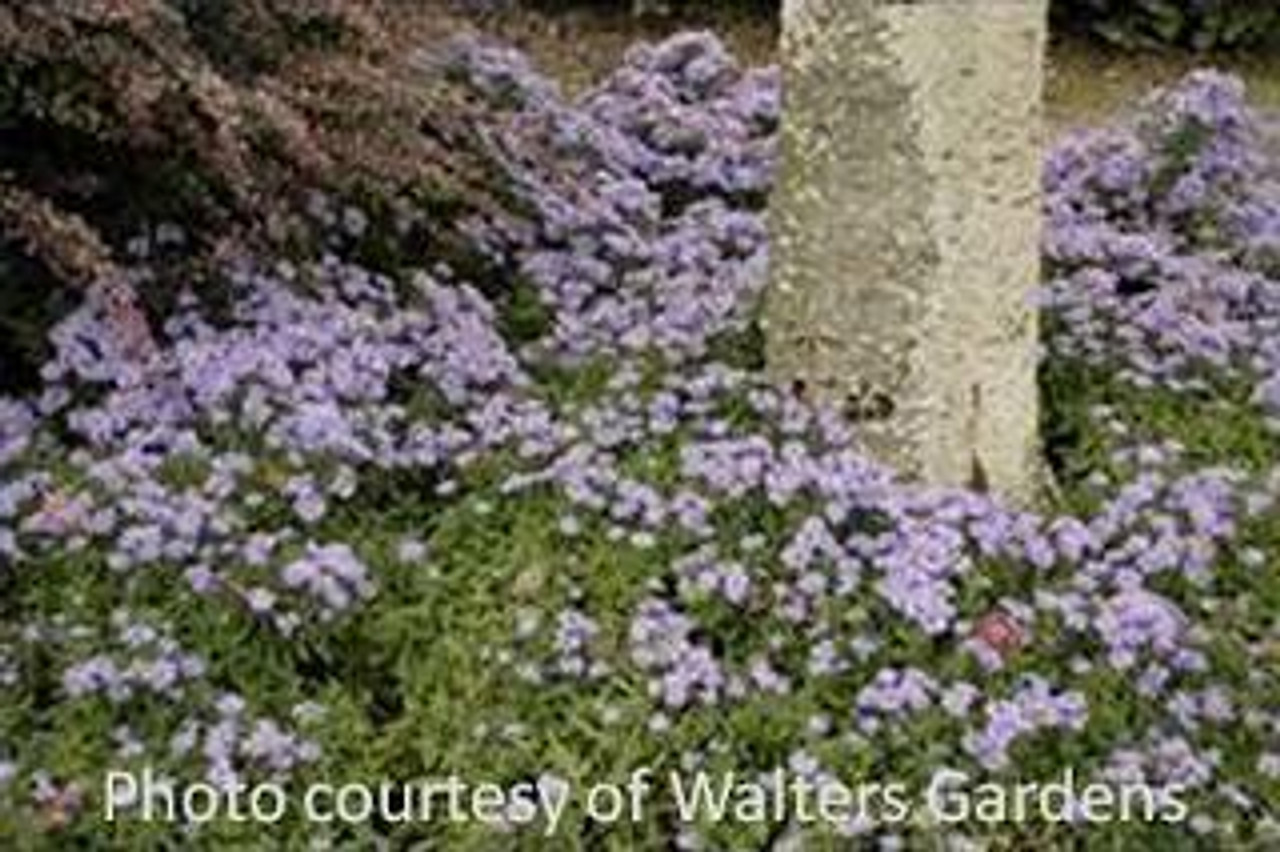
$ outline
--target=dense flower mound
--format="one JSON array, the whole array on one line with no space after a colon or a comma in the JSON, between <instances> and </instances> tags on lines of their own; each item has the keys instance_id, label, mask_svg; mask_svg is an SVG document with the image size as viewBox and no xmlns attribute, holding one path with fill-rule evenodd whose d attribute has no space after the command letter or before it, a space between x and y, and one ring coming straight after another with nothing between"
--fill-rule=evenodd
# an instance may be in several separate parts
<instances>
[{"instance_id":1,"label":"dense flower mound","mask_svg":"<svg viewBox=\"0 0 1280 852\"><path fill-rule=\"evenodd\" d=\"M695 35L636 50L617 73L571 104L511 52L467 43L448 61L511 114L501 144L515 191L539 216L528 234L472 230L512 272L512 293L485 295L441 270L399 283L335 261L304 268L265 263L228 269L234 309L214 320L192 302L168 322L160 348L142 361L111 349L92 304L57 327L42 394L0 404L0 839L68 844L110 836L122 845L246 843L268 829L230 819L183 825L140 819L141 799L108 827L101 820L103 773L147 768L170 784L414 780L445 776L573 791L647 767L690 780L702 771L754 780L782 772L817 785L899 782L923 789L939 778L1043 782L1071 773L1185 803L1185 820L1084 825L1078 800L1065 803L1064 823L879 822L874 808L835 821L686 819L668 803L625 825L595 826L578 805L557 827L567 847L743 849L825 835L968 847L986 840L1065 849L1085 830L1124 849L1200 837L1206 845L1280 843L1280 576L1280 447L1277 438L1280 189L1235 82L1205 73L1154 99L1135 126L1068 140L1049 158L1045 379L1062 494L1042 511L1014 509L987 494L907 485L858 452L856 432L743 368L710 357L719 336L749 330L767 259L762 205L769 186L778 108L776 74L738 69L713 38ZM360 848L378 842L486 849L542 839L514 810L498 825L383 819L316 825L291 812L271 836ZM530 292L547 321L531 329L517 319Z\"/></svg>"},{"instance_id":2,"label":"dense flower mound","mask_svg":"<svg viewBox=\"0 0 1280 852\"><path fill-rule=\"evenodd\" d=\"M1239 80L1210 72L1195 73L1177 90L1157 94L1134 128L1089 132L1067 141L1052 154L1047 171L1049 230L1047 256L1054 273L1047 292L1053 311L1065 328L1053 341L1061 355L1100 365L1118 365L1117 376L1139 386L1159 385L1179 391L1220 392L1226 383L1247 382L1273 419L1280 411L1280 352L1277 348L1280 314L1280 169L1262 153L1259 119L1247 109Z\"/></svg>"},{"instance_id":3,"label":"dense flower mound","mask_svg":"<svg viewBox=\"0 0 1280 852\"><path fill-rule=\"evenodd\" d=\"M568 102L546 81L531 72L521 54L473 43L461 44L452 63L483 92L514 113L503 140L512 179L539 214L540 227L513 245L505 244L555 320L547 349L578 356L603 350L639 351L651 349L697 354L715 334L741 328L764 280L768 236L759 211L772 179L780 94L777 72L740 70L718 41L706 34L688 34L659 45L633 48L620 69L576 102Z\"/></svg>"}]
</instances>

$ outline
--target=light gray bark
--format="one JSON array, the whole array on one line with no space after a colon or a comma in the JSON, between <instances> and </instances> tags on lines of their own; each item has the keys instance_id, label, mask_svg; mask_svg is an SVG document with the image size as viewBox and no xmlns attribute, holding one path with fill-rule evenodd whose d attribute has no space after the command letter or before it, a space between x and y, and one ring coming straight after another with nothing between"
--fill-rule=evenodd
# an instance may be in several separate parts
<instances>
[{"instance_id":1,"label":"light gray bark","mask_svg":"<svg viewBox=\"0 0 1280 852\"><path fill-rule=\"evenodd\" d=\"M786 0L784 11L784 103L782 173L772 204L774 273L764 317L770 368L783 381L801 383L809 395L839 406L856 421L870 451L909 474L940 484L987 485L1015 499L1031 499L1040 484L1036 374L1037 321L1031 300L1039 279L1041 115L1046 0L923 0Z\"/></svg>"}]
</instances>

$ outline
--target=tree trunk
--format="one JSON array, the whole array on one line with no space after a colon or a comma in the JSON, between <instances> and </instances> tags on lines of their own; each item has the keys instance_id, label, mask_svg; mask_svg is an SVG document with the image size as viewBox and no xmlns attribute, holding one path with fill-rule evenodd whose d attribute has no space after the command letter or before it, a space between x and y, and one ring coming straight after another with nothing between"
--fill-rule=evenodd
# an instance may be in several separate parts
<instances>
[{"instance_id":1,"label":"tree trunk","mask_svg":"<svg viewBox=\"0 0 1280 852\"><path fill-rule=\"evenodd\" d=\"M1036 313L1031 300L1039 281L1041 100L1047 12L1045 0L924 0L787 0L784 9L784 114L782 175L773 203L773 279L764 316L770 369L815 398L839 406L856 421L869 451L910 475L941 484L989 487L1017 500L1031 499L1039 487Z\"/></svg>"}]
</instances>

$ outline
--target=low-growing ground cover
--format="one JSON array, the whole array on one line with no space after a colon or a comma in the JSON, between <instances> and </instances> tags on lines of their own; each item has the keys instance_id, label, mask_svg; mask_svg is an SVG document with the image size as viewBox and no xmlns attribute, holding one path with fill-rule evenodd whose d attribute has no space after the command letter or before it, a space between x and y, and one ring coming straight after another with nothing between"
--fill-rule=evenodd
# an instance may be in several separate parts
<instances>
[{"instance_id":1,"label":"low-growing ground cover","mask_svg":"<svg viewBox=\"0 0 1280 852\"><path fill-rule=\"evenodd\" d=\"M510 117L498 143L512 187L536 215L529 231L468 229L511 274L507 291L483 294L441 267L398 281L338 261L302 268L266 259L225 271L238 296L229 317L205 318L195 301L168 321L161 350L143 364L115 351L92 304L57 327L43 393L0 406L0 693L0 837L12 846L223 847L367 847L380 838L447 848L764 848L801 837L812 848L838 848L851 836L888 844L1068 848L1083 837L1102 848L1217 848L1280 843L1280 436L1280 184L1235 80L1205 72L1152 99L1135 125L1071 137L1050 154L1046 170L1045 431L1061 492L1037 512L1009 507L987 494L906 485L856 452L856 428L763 381L753 315L768 263L763 208L770 184L779 105L776 73L740 69L713 38L693 34L634 51L612 77L570 102L514 52L466 41L442 62ZM874 803L863 817L805 826L800 820L684 818L672 796L657 798L639 820L604 826L572 799L551 840L517 808L503 825L383 818L318 824L293 808L269 828L227 817L195 826L141 818L138 800L104 821L104 773L148 769L179 784L406 782L450 776L572 794L650 766L660 779L785 774L813 785L896 781L921 790L949 772L1007 784L1076 777L1146 787L1181 819L1080 824L895 821ZM334 229L367 227L357 209L330 210Z\"/></svg>"}]
</instances>

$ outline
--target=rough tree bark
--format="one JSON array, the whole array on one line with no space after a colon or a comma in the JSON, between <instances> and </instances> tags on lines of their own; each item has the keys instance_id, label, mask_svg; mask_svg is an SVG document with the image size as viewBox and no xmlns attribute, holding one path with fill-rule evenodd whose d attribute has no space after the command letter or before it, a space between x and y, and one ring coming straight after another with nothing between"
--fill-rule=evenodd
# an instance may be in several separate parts
<instances>
[{"instance_id":1,"label":"rough tree bark","mask_svg":"<svg viewBox=\"0 0 1280 852\"><path fill-rule=\"evenodd\" d=\"M934 483L989 487L1017 500L1031 499L1040 486L1036 373L1037 319L1030 300L1039 277L1041 104L1047 0L786 0L784 8L784 111L782 176L773 204L774 274L764 320L772 372L856 419L870 451L909 474Z\"/></svg>"}]
</instances>

